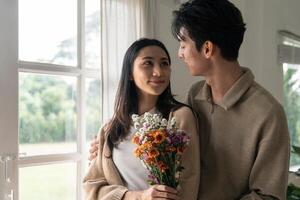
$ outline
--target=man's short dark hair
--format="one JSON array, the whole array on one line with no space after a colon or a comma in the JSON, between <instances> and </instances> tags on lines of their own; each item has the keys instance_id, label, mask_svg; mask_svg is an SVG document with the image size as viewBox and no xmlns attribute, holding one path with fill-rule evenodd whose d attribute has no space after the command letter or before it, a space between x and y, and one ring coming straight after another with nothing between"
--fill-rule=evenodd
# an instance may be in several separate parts
<instances>
[{"instance_id":1,"label":"man's short dark hair","mask_svg":"<svg viewBox=\"0 0 300 200\"><path fill-rule=\"evenodd\" d=\"M172 24L172 32L174 37L180 40L183 37L179 30L182 28L186 29L189 37L196 43L196 47L199 51L205 41L210 41L219 47L223 58L232 61L237 60L240 46L242 42L246 28L240 10L232 3L227 0L191 0L186 3L182 4L179 10L173 11L174 16Z\"/></svg>"}]
</instances>

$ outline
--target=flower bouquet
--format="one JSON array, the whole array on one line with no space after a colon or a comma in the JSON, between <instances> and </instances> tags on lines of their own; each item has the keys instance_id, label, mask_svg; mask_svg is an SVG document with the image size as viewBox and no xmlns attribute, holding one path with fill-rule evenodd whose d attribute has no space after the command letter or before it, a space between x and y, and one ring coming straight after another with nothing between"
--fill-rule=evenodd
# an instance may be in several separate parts
<instances>
[{"instance_id":1,"label":"flower bouquet","mask_svg":"<svg viewBox=\"0 0 300 200\"><path fill-rule=\"evenodd\" d=\"M147 169L149 173L149 180L148 181L150 185L159 184L166 185L170 187L176 188L179 182L180 172L184 169L180 162L181 160L182 154L187 147L190 140L189 135L185 131L177 129L175 118L172 118L170 123L159 114L146 113L141 116L135 115L137 114L132 115L135 131L132 141L137 146L134 152L135 156L139 158Z\"/></svg>"}]
</instances>

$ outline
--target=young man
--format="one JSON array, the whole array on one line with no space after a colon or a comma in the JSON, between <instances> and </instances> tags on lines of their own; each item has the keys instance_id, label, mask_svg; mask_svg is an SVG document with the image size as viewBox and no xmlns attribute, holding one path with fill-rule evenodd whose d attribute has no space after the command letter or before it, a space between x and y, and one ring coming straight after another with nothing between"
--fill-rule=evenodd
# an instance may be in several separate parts
<instances>
[{"instance_id":1,"label":"young man","mask_svg":"<svg viewBox=\"0 0 300 200\"><path fill-rule=\"evenodd\" d=\"M179 10L175 11L172 26L173 35L181 42L178 55L186 64L192 76L202 76L206 79L195 84L189 90L187 102L199 115L201 142L201 173L199 193L199 199L210 200L257 199L285 199L288 176L289 160L289 137L286 118L282 106L264 88L254 81L254 77L250 69L241 67L237 61L239 49L246 29L240 12L229 0L194 0L183 4Z\"/></svg>"}]
</instances>

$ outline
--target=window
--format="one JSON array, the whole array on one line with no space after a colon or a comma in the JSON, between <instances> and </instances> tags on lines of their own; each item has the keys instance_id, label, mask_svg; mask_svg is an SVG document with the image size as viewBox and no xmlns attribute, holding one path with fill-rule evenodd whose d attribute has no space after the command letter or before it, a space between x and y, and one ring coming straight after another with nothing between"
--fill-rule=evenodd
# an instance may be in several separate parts
<instances>
[{"instance_id":1,"label":"window","mask_svg":"<svg viewBox=\"0 0 300 200\"><path fill-rule=\"evenodd\" d=\"M41 0L25 0L19 2L19 152L21 156L19 163L19 200L44 199L69 200L82 199L82 179L87 165L86 152L87 143L97 133L102 121L102 90L100 46L100 1L96 0Z\"/></svg>"},{"instance_id":2,"label":"window","mask_svg":"<svg viewBox=\"0 0 300 200\"><path fill-rule=\"evenodd\" d=\"M18 33L19 43L18 75L19 79L19 134L18 149L14 146L14 152L19 151L20 157L18 161L19 179L15 179L14 187L6 192L10 197L17 189L16 184L19 183L19 193L14 193L22 200L37 199L50 200L78 200L83 199L82 180L87 168L87 149L89 142L101 126L102 122L111 117L115 93L120 73L124 54L129 45L139 37L154 37L154 15L155 1L137 0L76 0L21 0L18 5L19 27ZM6 163L12 164L11 159L18 158L17 156L5 155ZM12 141L16 141L16 130L10 137ZM12 34L7 34L7 39ZM10 18L15 19L14 14Z\"/></svg>"},{"instance_id":3,"label":"window","mask_svg":"<svg viewBox=\"0 0 300 200\"><path fill-rule=\"evenodd\" d=\"M281 31L281 45L279 45L279 61L283 68L283 74L284 108L286 113L290 135L292 148L291 154L290 167L292 171L298 170L300 167L300 147L300 129L300 37L294 35L290 33L285 31Z\"/></svg>"}]
</instances>

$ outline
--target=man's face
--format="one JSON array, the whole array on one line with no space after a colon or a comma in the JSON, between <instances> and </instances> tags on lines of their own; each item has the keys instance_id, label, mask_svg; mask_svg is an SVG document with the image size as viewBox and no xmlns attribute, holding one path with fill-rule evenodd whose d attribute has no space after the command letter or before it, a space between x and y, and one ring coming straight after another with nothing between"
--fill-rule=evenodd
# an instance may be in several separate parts
<instances>
[{"instance_id":1,"label":"man's face","mask_svg":"<svg viewBox=\"0 0 300 200\"><path fill-rule=\"evenodd\" d=\"M199 51L197 50L195 42L190 38L186 29L185 28L181 28L180 33L181 37L179 38L180 44L180 46L178 52L178 56L187 66L189 70L190 74L194 76L205 75L205 73L208 69L209 68L209 64L208 60L204 57L202 50L202 49Z\"/></svg>"}]
</instances>

